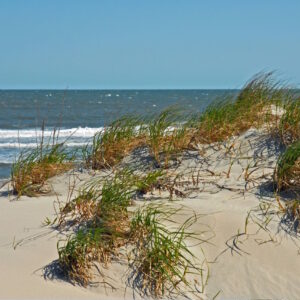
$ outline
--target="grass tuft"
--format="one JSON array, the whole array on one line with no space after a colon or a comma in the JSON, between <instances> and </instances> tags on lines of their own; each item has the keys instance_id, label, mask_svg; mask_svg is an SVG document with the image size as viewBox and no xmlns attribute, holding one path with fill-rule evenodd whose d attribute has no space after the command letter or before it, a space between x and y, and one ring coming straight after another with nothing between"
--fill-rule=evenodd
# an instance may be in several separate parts
<instances>
[{"instance_id":1,"label":"grass tuft","mask_svg":"<svg viewBox=\"0 0 300 300\"><path fill-rule=\"evenodd\" d=\"M86 164L94 169L108 168L117 164L117 163L134 149L144 144L143 128L140 124L139 119L127 116L117 120L108 126L104 128L104 131L99 132L94 136L92 145L90 149L86 148L85 151Z\"/></svg>"},{"instance_id":2,"label":"grass tuft","mask_svg":"<svg viewBox=\"0 0 300 300\"><path fill-rule=\"evenodd\" d=\"M83 286L90 284L93 277L91 271L95 261L98 261L107 264L114 249L110 243L111 240L107 238L107 233L100 228L90 228L86 230L81 229L74 235L68 238L66 242L62 245L60 240L57 245L59 261L61 268L70 280Z\"/></svg>"},{"instance_id":3,"label":"grass tuft","mask_svg":"<svg viewBox=\"0 0 300 300\"><path fill-rule=\"evenodd\" d=\"M176 158L179 153L188 148L192 137L190 133L188 127L189 121L189 116L185 115L178 107L169 107L161 112L159 115L155 116L149 124L149 129L148 144L150 151L157 163L159 167L169 168L168 167L170 159Z\"/></svg>"},{"instance_id":4,"label":"grass tuft","mask_svg":"<svg viewBox=\"0 0 300 300\"><path fill-rule=\"evenodd\" d=\"M74 229L75 233L70 235L67 240L58 242L59 264L66 275L73 282L85 286L92 282L95 263L108 264L112 258L118 256L121 247L129 244L140 251L135 253L141 259L142 251L140 247L144 242L145 250L150 251L150 240L156 234L154 230L158 229L158 235L159 239L149 256L155 256L155 251L168 251L167 256L174 272L171 282L175 281L187 283L185 276L190 268L196 270L186 255L191 254L182 240L195 234L188 233L187 229L196 221L195 217L188 220L177 230L166 230L168 229L159 223L166 220L178 211L171 209L155 208L151 205L146 209L136 211L132 220L128 208L132 203L132 198L135 193L146 193L155 188L160 188L160 180L166 175L161 171L152 172L143 176L137 176L130 170L124 169L107 178L94 180L80 190L77 196L72 200L67 202L60 210L60 215L57 222L60 228ZM157 284L157 292L168 285L165 275L158 275L162 283ZM160 273L166 265L159 266L162 261L157 261L153 267L160 268Z\"/></svg>"},{"instance_id":5,"label":"grass tuft","mask_svg":"<svg viewBox=\"0 0 300 300\"><path fill-rule=\"evenodd\" d=\"M290 100L283 104L284 113L281 118L279 124L278 129L280 137L282 141L285 145L288 145L295 142L300 139L300 100L299 98L295 100Z\"/></svg>"},{"instance_id":6,"label":"grass tuft","mask_svg":"<svg viewBox=\"0 0 300 300\"><path fill-rule=\"evenodd\" d=\"M298 189L300 188L300 139L298 141L289 146L283 154L279 157L277 165L275 172L275 180L277 184L277 189L280 190L290 188L292 187Z\"/></svg>"},{"instance_id":7,"label":"grass tuft","mask_svg":"<svg viewBox=\"0 0 300 300\"><path fill-rule=\"evenodd\" d=\"M42 141L38 147L34 149L21 152L21 153L16 161L12 166L11 173L12 186L15 193L19 196L24 195L31 196L35 196L45 192L44 187L46 180L54 176L69 170L73 166L72 162L74 159L74 154L68 153L63 143L46 144Z\"/></svg>"},{"instance_id":8,"label":"grass tuft","mask_svg":"<svg viewBox=\"0 0 300 300\"><path fill-rule=\"evenodd\" d=\"M277 106L284 102L288 95L287 91L277 82L273 79L273 73L260 73L253 77L242 89L239 93L236 98L231 97L214 103L209 106L200 117L198 127L197 137L200 142L209 143L223 141L234 135L238 135L242 133L253 126L258 127L277 118L271 112L271 105Z\"/></svg>"},{"instance_id":9,"label":"grass tuft","mask_svg":"<svg viewBox=\"0 0 300 300\"><path fill-rule=\"evenodd\" d=\"M174 291L179 291L181 284L191 287L186 275L191 273L201 275L201 269L196 266L193 255L186 245L186 238L196 238L196 234L188 231L191 225L196 222L198 217L194 216L186 220L179 228L171 230L163 223L168 222L172 222L171 217L178 211L176 210L160 206L149 205L138 210L131 222L131 232L134 243L134 248L131 254L131 266L134 270L133 275L133 279L134 285L152 296L159 297Z\"/></svg>"},{"instance_id":10,"label":"grass tuft","mask_svg":"<svg viewBox=\"0 0 300 300\"><path fill-rule=\"evenodd\" d=\"M131 204L132 188L131 172L125 170L117 172L113 178L105 179L101 190L95 187L101 182L97 181L90 183L89 187L82 190L76 198L68 202L61 210L58 224L61 227L71 222L73 226L76 225L77 232L69 237L66 241L60 241L58 244L59 262L62 269L70 280L78 283L84 286L90 284L93 277L92 270L95 261L107 265L113 255L117 255L117 249L126 243L129 232L129 217L127 207Z\"/></svg>"}]
</instances>

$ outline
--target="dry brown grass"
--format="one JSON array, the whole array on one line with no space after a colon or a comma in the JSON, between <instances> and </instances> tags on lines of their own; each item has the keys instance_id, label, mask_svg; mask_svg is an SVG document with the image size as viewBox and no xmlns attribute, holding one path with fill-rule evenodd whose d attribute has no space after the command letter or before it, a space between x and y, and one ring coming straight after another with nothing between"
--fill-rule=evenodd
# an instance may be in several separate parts
<instances>
[{"instance_id":1,"label":"dry brown grass","mask_svg":"<svg viewBox=\"0 0 300 300\"><path fill-rule=\"evenodd\" d=\"M58 250L60 266L72 282L77 283L83 286L90 284L93 278L92 270L95 265L95 262L99 262L107 265L110 261L112 255L116 249L112 243L111 234L100 228L90 228L86 230L79 230L74 236L70 236L62 245L60 240L58 244Z\"/></svg>"},{"instance_id":2,"label":"dry brown grass","mask_svg":"<svg viewBox=\"0 0 300 300\"><path fill-rule=\"evenodd\" d=\"M130 138L122 139L115 141L111 142L101 146L101 149L94 154L91 160L91 164L93 169L99 169L113 167L129 154L135 149L144 145L145 143L145 137L132 137Z\"/></svg>"},{"instance_id":3,"label":"dry brown grass","mask_svg":"<svg viewBox=\"0 0 300 300\"><path fill-rule=\"evenodd\" d=\"M114 177L98 181L98 179L90 183L87 188L82 189L77 197L67 202L64 206L60 208L60 213L57 221L60 230L73 228L75 232L65 241L60 241L58 245L59 261L61 267L69 279L84 286L88 285L91 281L93 277L93 267L96 262L106 265L110 262L113 256L118 256L118 249L126 243L128 239L130 225L129 216L127 209L131 203L132 189L132 178L130 173L125 170L116 173Z\"/></svg>"},{"instance_id":4,"label":"dry brown grass","mask_svg":"<svg viewBox=\"0 0 300 300\"><path fill-rule=\"evenodd\" d=\"M117 120L105 128L103 132L99 132L94 136L93 143L90 149L86 148L85 155L86 164L94 169L110 168L114 166L133 150L145 144L145 136L143 133L143 129L140 125L140 121L133 117L124 117L118 120Z\"/></svg>"},{"instance_id":5,"label":"dry brown grass","mask_svg":"<svg viewBox=\"0 0 300 300\"><path fill-rule=\"evenodd\" d=\"M171 160L176 160L178 156L185 150L188 150L192 148L191 143L193 137L192 130L187 128L175 128L170 132L160 137L157 141L157 145L154 146L149 140L148 144L150 148L150 152L153 156L157 162L158 166L167 169L169 166Z\"/></svg>"},{"instance_id":6,"label":"dry brown grass","mask_svg":"<svg viewBox=\"0 0 300 300\"><path fill-rule=\"evenodd\" d=\"M139 219L141 215L138 213L129 213L128 208L132 203L132 197L138 193L147 193L153 189L162 190L169 190L172 194L176 188L169 183L171 182L165 182L165 173L161 171L152 172L142 176L135 175L132 171L126 169L117 172L111 177L94 179L83 187L75 198L71 199L61 207L56 221L60 231L68 230L73 230L74 233L70 235L67 239L58 243L59 262L61 268L68 278L73 282L85 286L91 283L94 277L95 264L99 263L107 267L112 258L117 258L120 254L120 249L128 245L130 250L137 247L138 240L137 235L139 231L135 226L138 224L132 221L132 217L136 220L144 221ZM189 260L177 258L172 260L170 255L178 250L187 253L190 253L183 242L183 237L193 236L185 231L190 223L188 220L178 231L169 231L173 238L169 245L173 247L168 258L174 266L177 270L174 276L173 281L180 279L180 282L186 283L184 265ZM175 214L174 210L167 210L163 213L168 215ZM163 239L168 241L168 234ZM175 266L177 261L181 266ZM157 288L162 288L165 282ZM160 247L157 243L157 251ZM158 265L153 267L158 268Z\"/></svg>"},{"instance_id":7,"label":"dry brown grass","mask_svg":"<svg viewBox=\"0 0 300 300\"><path fill-rule=\"evenodd\" d=\"M283 101L286 96L286 92L272 77L272 73L268 73L266 74L259 74L249 81L239 93L236 99L230 98L210 105L200 117L197 127L197 133L196 137L199 142L206 143L210 143L223 141L232 136L240 134L252 127L258 127L268 122L275 122L278 118L272 115L270 109L272 104L277 105Z\"/></svg>"},{"instance_id":8,"label":"dry brown grass","mask_svg":"<svg viewBox=\"0 0 300 300\"><path fill-rule=\"evenodd\" d=\"M15 193L19 196L24 195L31 196L35 196L39 194L48 192L45 186L47 179L67 171L73 167L74 153L68 153L63 144L51 144L46 145L42 142L37 148L24 152L22 152L12 167L11 174L12 185Z\"/></svg>"},{"instance_id":9,"label":"dry brown grass","mask_svg":"<svg viewBox=\"0 0 300 300\"><path fill-rule=\"evenodd\" d=\"M300 191L300 140L299 140L288 147L284 153L279 157L274 175L278 190L287 189L291 188Z\"/></svg>"},{"instance_id":10,"label":"dry brown grass","mask_svg":"<svg viewBox=\"0 0 300 300\"><path fill-rule=\"evenodd\" d=\"M88 157L88 161L94 169L113 166L135 149L142 146L147 146L151 154L160 168L168 168L171 161L176 159L183 151L197 148L197 144L206 143L222 142L235 135L239 135L252 127L260 127L266 125L273 131L280 132L281 138L296 140L299 135L299 101L294 101L291 91L274 79L272 73L260 73L252 78L241 90L236 97L231 97L212 104L197 118L193 118L178 106L165 109L160 114L152 116L146 120L126 117L118 120L105 129L105 133L100 133L95 136L91 153ZM271 110L275 107L281 109L283 105L286 112L281 118ZM136 130L137 125L141 130Z\"/></svg>"},{"instance_id":11,"label":"dry brown grass","mask_svg":"<svg viewBox=\"0 0 300 300\"><path fill-rule=\"evenodd\" d=\"M277 131L284 145L289 145L295 142L300 139L300 98L297 99L292 99L284 103L283 107L284 113L280 120L280 121L277 127Z\"/></svg>"},{"instance_id":12,"label":"dry brown grass","mask_svg":"<svg viewBox=\"0 0 300 300\"><path fill-rule=\"evenodd\" d=\"M287 228L289 232L295 232L298 234L300 231L300 225L299 227L300 219L300 200L294 199L296 200L291 200L287 202L284 204L284 208L282 210L284 214L282 220L280 221L289 227Z\"/></svg>"},{"instance_id":13,"label":"dry brown grass","mask_svg":"<svg viewBox=\"0 0 300 300\"><path fill-rule=\"evenodd\" d=\"M131 275L134 287L138 288L148 296L161 297L169 294L173 292L180 292L182 285L193 290L192 286L188 279L188 275L191 274L202 277L201 269L197 264L195 257L186 244L186 239L193 239L199 243L199 238L197 234L190 231L190 227L197 221L197 216L195 215L188 219L181 225L173 229L168 228L164 223L169 222L174 225L176 223L171 219L179 210L161 205L154 205L152 204L137 210L131 222L131 238L134 244L133 249L129 258L133 272Z\"/></svg>"}]
</instances>

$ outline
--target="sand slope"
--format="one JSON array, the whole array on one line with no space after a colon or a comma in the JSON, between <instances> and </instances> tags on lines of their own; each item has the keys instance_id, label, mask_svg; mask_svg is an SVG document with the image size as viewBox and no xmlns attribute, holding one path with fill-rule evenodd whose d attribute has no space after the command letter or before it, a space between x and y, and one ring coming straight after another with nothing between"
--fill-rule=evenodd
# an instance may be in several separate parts
<instances>
[{"instance_id":1,"label":"sand slope","mask_svg":"<svg viewBox=\"0 0 300 300\"><path fill-rule=\"evenodd\" d=\"M210 238L209 242L191 248L201 261L205 258L207 263L203 266L210 274L203 294L198 293L199 297L211 299L219 292L217 299L296 299L300 297L300 258L298 253L299 245L298 240L279 228L278 217L274 216L267 226L268 231L264 230L257 231L260 227L253 222L260 213L255 211L260 203L275 203L270 183L276 158L280 152L280 147L261 131L251 129L242 136L232 140L220 147L209 145L200 150L201 155L195 151L186 153L180 165L174 172L183 174L182 181L198 174L197 185L183 186L182 191L186 193L186 197L170 204L183 206L182 214L177 217L179 222L195 212L203 215L193 228L200 232L209 228L202 238ZM52 272L57 258L56 243L63 235L52 229L41 225L46 217L55 218L53 203L59 198L62 202L66 199L71 175L65 174L50 181L57 194L33 198L23 197L14 201L12 196L7 195L8 185L1 189L0 200L0 298L77 299L96 299L133 298L133 290L129 287L125 289L127 266L115 261L110 268L104 271L108 281L113 284L116 290L101 285L85 289L71 284L54 276ZM250 210L254 217L249 223L245 235L245 221ZM147 198L163 199L164 195L157 192ZM127 158L130 163L138 161L142 156ZM77 175L86 181L90 176L86 174ZM189 297L196 298L195 294Z\"/></svg>"}]
</instances>

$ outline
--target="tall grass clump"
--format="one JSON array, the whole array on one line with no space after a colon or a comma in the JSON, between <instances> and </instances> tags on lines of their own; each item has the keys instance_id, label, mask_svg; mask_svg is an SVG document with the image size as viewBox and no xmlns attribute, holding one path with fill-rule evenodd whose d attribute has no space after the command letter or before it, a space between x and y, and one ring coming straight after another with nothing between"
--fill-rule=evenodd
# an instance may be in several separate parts
<instances>
[{"instance_id":1,"label":"tall grass clump","mask_svg":"<svg viewBox=\"0 0 300 300\"><path fill-rule=\"evenodd\" d=\"M86 230L80 229L76 234L69 237L64 245L62 245L60 240L57 245L59 258L59 263L64 273L68 276L69 280L83 286L87 286L92 280L93 276L91 271L95 261L99 261L107 263L113 250L109 239L107 239L106 234L101 228L86 228Z\"/></svg>"},{"instance_id":2,"label":"tall grass clump","mask_svg":"<svg viewBox=\"0 0 300 300\"><path fill-rule=\"evenodd\" d=\"M293 99L286 102L283 106L284 113L281 118L279 124L278 129L280 137L282 141L285 145L288 145L295 142L300 139L300 98L296 98L298 99Z\"/></svg>"},{"instance_id":3,"label":"tall grass clump","mask_svg":"<svg viewBox=\"0 0 300 300\"><path fill-rule=\"evenodd\" d=\"M298 189L300 192L300 139L298 141L290 145L283 154L279 157L276 168L275 173L275 180L277 184L277 188L279 191L283 189L292 188Z\"/></svg>"},{"instance_id":4,"label":"tall grass clump","mask_svg":"<svg viewBox=\"0 0 300 300\"><path fill-rule=\"evenodd\" d=\"M77 197L67 203L61 210L58 223L61 229L67 224L76 225L75 232L65 241L60 241L58 245L59 263L61 268L69 279L84 286L88 285L91 281L93 277L92 271L95 262L107 264L114 255L118 255L118 249L126 243L128 239L130 227L128 208L131 204L131 199L134 192L134 182L132 172L124 170L116 173L114 177L105 179L101 188L96 189L95 186L101 184L97 181L90 183L88 187L82 189Z\"/></svg>"},{"instance_id":5,"label":"tall grass clump","mask_svg":"<svg viewBox=\"0 0 300 300\"><path fill-rule=\"evenodd\" d=\"M183 111L176 107L171 107L164 110L150 121L148 127L149 129L148 144L151 154L157 162L158 166L163 167L168 167L169 159L175 158L179 153L188 148L192 137L189 130L187 121L190 119L185 115Z\"/></svg>"},{"instance_id":6,"label":"tall grass clump","mask_svg":"<svg viewBox=\"0 0 300 300\"><path fill-rule=\"evenodd\" d=\"M134 149L144 144L143 128L137 118L128 116L117 120L108 126L104 128L104 131L99 132L94 136L93 141L91 148L85 150L85 157L87 165L92 167L94 169L108 168L113 166L117 164L117 163Z\"/></svg>"},{"instance_id":7,"label":"tall grass clump","mask_svg":"<svg viewBox=\"0 0 300 300\"><path fill-rule=\"evenodd\" d=\"M253 126L259 126L276 118L271 111L271 105L279 106L287 95L285 89L281 87L279 83L273 79L273 73L262 73L253 77L241 90L236 97L230 97L221 101L218 101L210 105L202 114L199 119L197 137L199 141L209 143L223 141L234 135L238 135Z\"/></svg>"},{"instance_id":8,"label":"tall grass clump","mask_svg":"<svg viewBox=\"0 0 300 300\"><path fill-rule=\"evenodd\" d=\"M208 107L200 117L198 125L197 139L201 142L208 143L220 141L224 140L236 132L235 124L233 122L237 120L238 116L237 112L234 107L234 103L232 99L226 99L212 104L208 106Z\"/></svg>"},{"instance_id":9,"label":"tall grass clump","mask_svg":"<svg viewBox=\"0 0 300 300\"><path fill-rule=\"evenodd\" d=\"M101 195L101 191L100 191L92 186L85 186L79 190L78 194L75 198L68 201L64 204L64 206L59 208L58 225L62 227L67 224L71 227L78 224L82 224L89 221L93 218L97 211L98 201Z\"/></svg>"},{"instance_id":10,"label":"tall grass clump","mask_svg":"<svg viewBox=\"0 0 300 300\"><path fill-rule=\"evenodd\" d=\"M69 199L62 207L59 207L59 215L57 219L58 225L63 228L66 224L71 226L83 224L84 226L88 223L98 226L98 221L109 223L109 222L113 223L113 219L121 220L125 217L127 220L127 207L131 205L133 195L137 193L140 194L144 194L156 188L159 189L163 184L161 181L165 175L161 170L150 172L145 175L135 175L131 169L124 169L116 172L114 175L107 178L101 178L93 179L80 188L77 194L73 199Z\"/></svg>"},{"instance_id":11,"label":"tall grass clump","mask_svg":"<svg viewBox=\"0 0 300 300\"><path fill-rule=\"evenodd\" d=\"M21 152L19 156L12 166L11 173L11 179L14 192L21 196L21 195L34 196L43 192L44 185L47 179L68 170L72 167L75 154L67 151L64 143L57 143L54 137L52 143L47 143L42 139L41 143L36 148Z\"/></svg>"},{"instance_id":12,"label":"tall grass clump","mask_svg":"<svg viewBox=\"0 0 300 300\"><path fill-rule=\"evenodd\" d=\"M99 210L96 216L96 218L106 226L114 227L115 232L122 234L127 230L128 213L127 209L132 203L132 197L136 189L135 190L134 184L132 178L132 174L129 170L124 170L118 173L117 173L113 180L107 180L104 184L102 188L101 195L101 199L99 203Z\"/></svg>"},{"instance_id":13,"label":"tall grass clump","mask_svg":"<svg viewBox=\"0 0 300 300\"><path fill-rule=\"evenodd\" d=\"M94 136L92 146L84 148L84 156L86 163L94 169L109 168L116 165L127 155L136 148L143 146L148 146L151 154L154 158L159 166L167 166L170 159L174 158L180 152L188 147L191 137L187 126L184 122L184 114L178 109L171 107L164 110L159 114L149 118L142 118L125 116L117 120L105 128L104 131L99 132Z\"/></svg>"},{"instance_id":14,"label":"tall grass clump","mask_svg":"<svg viewBox=\"0 0 300 300\"><path fill-rule=\"evenodd\" d=\"M117 257L120 252L120 248L126 245L131 245L134 249L136 246L135 242L140 244L140 239L138 235L146 228L138 221L145 214L139 209L137 214L129 212L128 207L132 205L132 200L135 193L146 193L155 188L160 188L159 182L164 175L163 171L156 171L140 176L135 174L130 170L124 169L107 178L94 180L90 182L80 190L78 194L75 198L68 201L64 206L60 208L60 213L57 221L60 231L65 229L74 231L66 240L59 241L57 246L59 257L59 265L67 277L73 282L85 286L92 282L94 266L98 263L107 265L113 257ZM184 246L179 239L179 235L188 236L185 225L179 230L177 236L174 231L166 231L165 239L173 237L170 245L177 243L176 249L170 249L172 256L177 248L182 251ZM164 212L164 216L174 214L175 210L168 210L168 212ZM156 225L163 219L155 217L154 221ZM182 261L177 259L174 263ZM135 216L133 221L131 221L133 215ZM158 209L155 215L158 216ZM168 247L166 243L164 247ZM157 264L154 268L158 268Z\"/></svg>"},{"instance_id":15,"label":"tall grass clump","mask_svg":"<svg viewBox=\"0 0 300 300\"><path fill-rule=\"evenodd\" d=\"M191 238L197 238L195 233L189 231L190 226L196 222L196 215L188 219L178 228L174 229L168 229L165 222L173 223L171 218L176 212L176 210L161 206L149 205L138 210L135 214L131 222L131 237L135 246L131 254L131 266L134 272L131 276L134 286L152 296L159 297L175 291L179 291L182 285L190 287L190 284L187 278L188 274L201 275L201 269L197 267L194 260L194 256L187 246L186 239Z\"/></svg>"},{"instance_id":16,"label":"tall grass clump","mask_svg":"<svg viewBox=\"0 0 300 300\"><path fill-rule=\"evenodd\" d=\"M113 224L113 219L118 219L120 222L124 217L127 218L127 208L131 203L131 198L135 190L134 185L134 178L132 172L128 170L123 170L115 173L114 177L95 179L93 179L80 189L77 196L69 201L62 207L60 207L60 214L58 220L58 224L62 227L67 224L98 227L106 223L110 226Z\"/></svg>"}]
</instances>

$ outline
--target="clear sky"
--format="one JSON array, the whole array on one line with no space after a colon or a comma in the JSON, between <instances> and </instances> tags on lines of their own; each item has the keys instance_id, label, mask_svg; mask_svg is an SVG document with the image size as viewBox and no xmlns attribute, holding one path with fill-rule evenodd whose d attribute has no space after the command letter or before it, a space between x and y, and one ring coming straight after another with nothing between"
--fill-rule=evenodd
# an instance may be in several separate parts
<instances>
[{"instance_id":1,"label":"clear sky","mask_svg":"<svg viewBox=\"0 0 300 300\"><path fill-rule=\"evenodd\" d=\"M300 87L300 0L138 0L0 0L0 88L108 88L238 88L255 73L262 70L277 70L293 83Z\"/></svg>"}]
</instances>

